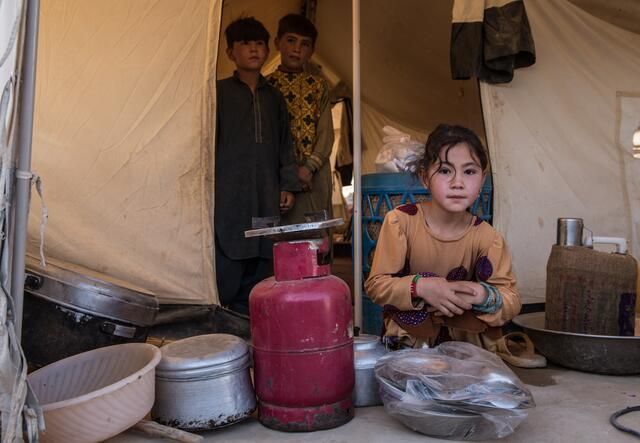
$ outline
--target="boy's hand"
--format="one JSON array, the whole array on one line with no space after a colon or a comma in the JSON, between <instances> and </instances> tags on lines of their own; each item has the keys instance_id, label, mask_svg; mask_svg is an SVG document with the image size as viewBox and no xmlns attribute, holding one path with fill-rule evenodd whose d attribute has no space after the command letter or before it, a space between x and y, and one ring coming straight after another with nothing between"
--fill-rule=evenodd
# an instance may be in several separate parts
<instances>
[{"instance_id":1,"label":"boy's hand","mask_svg":"<svg viewBox=\"0 0 640 443\"><path fill-rule=\"evenodd\" d=\"M305 166L298 166L298 175L303 191L310 191L312 187L312 183L313 175Z\"/></svg>"},{"instance_id":2,"label":"boy's hand","mask_svg":"<svg viewBox=\"0 0 640 443\"><path fill-rule=\"evenodd\" d=\"M280 213L283 214L290 210L293 206L295 201L295 197L293 193L286 191L281 191L280 194L280 206L279 204Z\"/></svg>"},{"instance_id":3,"label":"boy's hand","mask_svg":"<svg viewBox=\"0 0 640 443\"><path fill-rule=\"evenodd\" d=\"M416 294L434 309L428 308L432 311L439 311L444 315L450 317L463 314L464 310L469 310L472 308L471 303L464 299L456 292L463 292L466 288L456 284L464 282L448 282L446 279L438 277L431 277L427 278L421 278L417 281L416 288Z\"/></svg>"}]
</instances>

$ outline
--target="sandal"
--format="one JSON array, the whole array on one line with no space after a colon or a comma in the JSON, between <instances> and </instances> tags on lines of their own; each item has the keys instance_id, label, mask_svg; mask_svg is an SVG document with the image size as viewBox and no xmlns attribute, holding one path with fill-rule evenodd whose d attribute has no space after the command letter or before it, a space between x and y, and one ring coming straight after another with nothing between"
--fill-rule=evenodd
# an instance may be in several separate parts
<instances>
[{"instance_id":1,"label":"sandal","mask_svg":"<svg viewBox=\"0 0 640 443\"><path fill-rule=\"evenodd\" d=\"M496 343L496 354L506 362L514 366L524 368L541 368L546 366L547 362L544 356L535 353L533 344L528 336L522 332L512 332L501 337Z\"/></svg>"}]
</instances>

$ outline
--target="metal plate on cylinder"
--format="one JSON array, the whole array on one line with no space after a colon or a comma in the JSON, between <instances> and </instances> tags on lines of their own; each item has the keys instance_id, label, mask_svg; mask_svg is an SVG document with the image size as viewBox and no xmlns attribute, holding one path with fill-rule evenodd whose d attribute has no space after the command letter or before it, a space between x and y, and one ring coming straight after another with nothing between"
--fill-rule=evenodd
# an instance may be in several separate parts
<instances>
[{"instance_id":1,"label":"metal plate on cylinder","mask_svg":"<svg viewBox=\"0 0 640 443\"><path fill-rule=\"evenodd\" d=\"M570 368L588 372L617 375L640 374L640 336L633 337L593 335L565 332L545 329L545 312L540 312L518 315L512 322L521 327L529 336L540 353L554 363Z\"/></svg>"},{"instance_id":2,"label":"metal plate on cylinder","mask_svg":"<svg viewBox=\"0 0 640 443\"><path fill-rule=\"evenodd\" d=\"M312 238L316 235L321 234L323 230L334 227L340 226L344 224L344 220L340 218L329 220L287 225L262 228L249 230L245 231L245 238L264 236L277 240L284 239L289 240L293 240L297 238L304 239Z\"/></svg>"}]
</instances>

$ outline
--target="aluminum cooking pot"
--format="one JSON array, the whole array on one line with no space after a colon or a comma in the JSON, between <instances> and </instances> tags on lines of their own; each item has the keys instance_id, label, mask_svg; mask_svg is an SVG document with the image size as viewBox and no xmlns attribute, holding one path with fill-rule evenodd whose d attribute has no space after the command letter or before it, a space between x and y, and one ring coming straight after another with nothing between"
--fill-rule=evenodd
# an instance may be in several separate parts
<instances>
[{"instance_id":1,"label":"aluminum cooking pot","mask_svg":"<svg viewBox=\"0 0 640 443\"><path fill-rule=\"evenodd\" d=\"M228 334L210 334L186 338L161 347L162 358L156 370L156 401L152 413L155 420L162 424L187 430L207 430L231 424L249 417L256 407L256 400L249 372L250 359L248 346L241 338Z\"/></svg>"},{"instance_id":2,"label":"aluminum cooking pot","mask_svg":"<svg viewBox=\"0 0 640 443\"><path fill-rule=\"evenodd\" d=\"M355 407L381 405L382 401L379 394L379 386L374 373L374 368L378 359L388 352L385 346L381 343L380 338L374 335L362 334L354 338L354 354L355 376L355 385L353 393L353 399Z\"/></svg>"},{"instance_id":3,"label":"aluminum cooking pot","mask_svg":"<svg viewBox=\"0 0 640 443\"><path fill-rule=\"evenodd\" d=\"M46 267L42 268L36 257L27 254L25 263L24 302L22 345L28 361L35 366L44 366L61 359L100 347L132 342L144 342L159 310L158 302L154 294L147 290L123 281L68 262L48 258Z\"/></svg>"}]
</instances>

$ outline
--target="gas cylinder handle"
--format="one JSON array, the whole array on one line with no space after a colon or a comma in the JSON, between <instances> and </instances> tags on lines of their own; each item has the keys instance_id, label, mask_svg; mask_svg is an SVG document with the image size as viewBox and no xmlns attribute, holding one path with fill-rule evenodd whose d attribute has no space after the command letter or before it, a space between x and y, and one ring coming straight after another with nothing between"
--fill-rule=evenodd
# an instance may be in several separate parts
<instances>
[{"instance_id":1,"label":"gas cylinder handle","mask_svg":"<svg viewBox=\"0 0 640 443\"><path fill-rule=\"evenodd\" d=\"M591 248L592 248L595 243L602 244L612 244L616 245L616 253L623 254L627 252L628 247L628 243L625 238L613 237L589 236L585 240L585 246Z\"/></svg>"}]
</instances>

